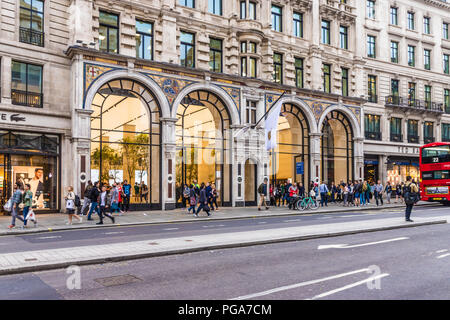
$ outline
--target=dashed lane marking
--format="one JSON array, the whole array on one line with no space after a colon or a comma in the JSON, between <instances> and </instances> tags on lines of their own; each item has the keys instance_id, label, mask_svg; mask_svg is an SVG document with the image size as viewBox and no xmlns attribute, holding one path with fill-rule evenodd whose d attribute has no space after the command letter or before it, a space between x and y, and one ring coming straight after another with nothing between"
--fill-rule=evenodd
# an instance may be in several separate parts
<instances>
[{"instance_id":1,"label":"dashed lane marking","mask_svg":"<svg viewBox=\"0 0 450 320\"><path fill-rule=\"evenodd\" d=\"M439 259L440 259L450 256L450 253L446 253L448 254L444 254L437 257Z\"/></svg>"},{"instance_id":2,"label":"dashed lane marking","mask_svg":"<svg viewBox=\"0 0 450 320\"><path fill-rule=\"evenodd\" d=\"M124 232L106 232L102 234L106 235L119 234L121 234L126 233Z\"/></svg>"},{"instance_id":3,"label":"dashed lane marking","mask_svg":"<svg viewBox=\"0 0 450 320\"><path fill-rule=\"evenodd\" d=\"M61 236L48 236L44 237L39 237L36 239L50 239L61 238Z\"/></svg>"},{"instance_id":4,"label":"dashed lane marking","mask_svg":"<svg viewBox=\"0 0 450 320\"><path fill-rule=\"evenodd\" d=\"M179 228L166 228L162 230L168 231L179 230Z\"/></svg>"},{"instance_id":5,"label":"dashed lane marking","mask_svg":"<svg viewBox=\"0 0 450 320\"><path fill-rule=\"evenodd\" d=\"M449 250L447 249L444 249L436 251L436 253L441 253L446 252Z\"/></svg>"},{"instance_id":6,"label":"dashed lane marking","mask_svg":"<svg viewBox=\"0 0 450 320\"><path fill-rule=\"evenodd\" d=\"M300 219L293 219L289 220L283 220L283 222L298 222L302 220Z\"/></svg>"}]
</instances>

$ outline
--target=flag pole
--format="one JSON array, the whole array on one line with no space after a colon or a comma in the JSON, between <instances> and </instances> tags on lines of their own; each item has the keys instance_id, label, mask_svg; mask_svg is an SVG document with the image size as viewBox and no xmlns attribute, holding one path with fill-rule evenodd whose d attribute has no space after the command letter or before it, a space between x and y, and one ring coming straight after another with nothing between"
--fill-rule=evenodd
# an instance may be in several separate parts
<instances>
[{"instance_id":1,"label":"flag pole","mask_svg":"<svg viewBox=\"0 0 450 320\"><path fill-rule=\"evenodd\" d=\"M256 123L257 124L252 125L251 128L254 129L257 127L257 126L266 116L278 102L286 93L286 91L284 91L281 96L277 99L265 113Z\"/></svg>"}]
</instances>

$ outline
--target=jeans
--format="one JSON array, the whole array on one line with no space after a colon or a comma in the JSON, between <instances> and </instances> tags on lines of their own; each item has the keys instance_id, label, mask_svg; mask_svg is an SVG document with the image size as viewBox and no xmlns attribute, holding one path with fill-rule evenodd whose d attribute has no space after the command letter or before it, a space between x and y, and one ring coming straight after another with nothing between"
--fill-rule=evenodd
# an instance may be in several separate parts
<instances>
[{"instance_id":1,"label":"jeans","mask_svg":"<svg viewBox=\"0 0 450 320\"><path fill-rule=\"evenodd\" d=\"M413 204L409 205L406 206L405 215L405 219L408 220L410 219L411 212L413 207Z\"/></svg>"},{"instance_id":2,"label":"jeans","mask_svg":"<svg viewBox=\"0 0 450 320\"><path fill-rule=\"evenodd\" d=\"M120 209L117 202L113 202L110 207L110 211L112 215L114 213L116 212L120 212Z\"/></svg>"},{"instance_id":3,"label":"jeans","mask_svg":"<svg viewBox=\"0 0 450 320\"><path fill-rule=\"evenodd\" d=\"M322 207L323 207L323 203L324 205L324 202L326 207L328 202L327 193L323 192L320 193L321 198L321 202L320 202Z\"/></svg>"},{"instance_id":4,"label":"jeans","mask_svg":"<svg viewBox=\"0 0 450 320\"><path fill-rule=\"evenodd\" d=\"M111 219L111 221L115 222L114 221L114 219L110 214L106 213L106 207L104 206L100 206L100 211L99 215L100 219L100 223L104 222L103 221L104 215Z\"/></svg>"},{"instance_id":5,"label":"jeans","mask_svg":"<svg viewBox=\"0 0 450 320\"><path fill-rule=\"evenodd\" d=\"M360 203L361 205L365 205L366 201L366 199L365 192L361 193L360 194Z\"/></svg>"},{"instance_id":6,"label":"jeans","mask_svg":"<svg viewBox=\"0 0 450 320\"><path fill-rule=\"evenodd\" d=\"M203 208L203 212L204 210L208 215L209 216L210 214L208 209L208 211L204 209L207 207L207 203L200 203L200 204L197 210L196 214L198 214Z\"/></svg>"},{"instance_id":7,"label":"jeans","mask_svg":"<svg viewBox=\"0 0 450 320\"><path fill-rule=\"evenodd\" d=\"M26 219L30 208L29 206L25 206L23 209L23 212L24 226L28 225L27 224L27 219Z\"/></svg>"},{"instance_id":8,"label":"jeans","mask_svg":"<svg viewBox=\"0 0 450 320\"><path fill-rule=\"evenodd\" d=\"M258 205L259 210L263 204L266 208L268 208L265 198L267 197L263 194L260 194L260 199Z\"/></svg>"},{"instance_id":9,"label":"jeans","mask_svg":"<svg viewBox=\"0 0 450 320\"><path fill-rule=\"evenodd\" d=\"M348 198L348 194L345 194L344 192L343 202L345 207L347 204Z\"/></svg>"},{"instance_id":10,"label":"jeans","mask_svg":"<svg viewBox=\"0 0 450 320\"><path fill-rule=\"evenodd\" d=\"M375 191L374 194L376 202L377 207L378 205L379 200L382 206L383 204L382 193Z\"/></svg>"},{"instance_id":11,"label":"jeans","mask_svg":"<svg viewBox=\"0 0 450 320\"><path fill-rule=\"evenodd\" d=\"M84 199L83 205L81 210L81 214L86 214L86 213L89 209L90 203L91 205L91 200L86 197Z\"/></svg>"},{"instance_id":12,"label":"jeans","mask_svg":"<svg viewBox=\"0 0 450 320\"><path fill-rule=\"evenodd\" d=\"M196 205L194 204L195 205L190 205L189 209L188 207L188 212L190 212L192 210L193 213L196 213Z\"/></svg>"},{"instance_id":13,"label":"jeans","mask_svg":"<svg viewBox=\"0 0 450 320\"><path fill-rule=\"evenodd\" d=\"M20 217L18 213L19 209L18 204L14 205L13 204L13 208L11 213L12 217L12 220L11 225L15 226L15 224L16 218L22 221L23 223L24 221L25 220L21 217Z\"/></svg>"},{"instance_id":14,"label":"jeans","mask_svg":"<svg viewBox=\"0 0 450 320\"><path fill-rule=\"evenodd\" d=\"M98 205L98 203L96 202L92 202L92 204L87 218L89 219L87 220L91 219L92 212L95 210L99 216L101 215Z\"/></svg>"}]
</instances>

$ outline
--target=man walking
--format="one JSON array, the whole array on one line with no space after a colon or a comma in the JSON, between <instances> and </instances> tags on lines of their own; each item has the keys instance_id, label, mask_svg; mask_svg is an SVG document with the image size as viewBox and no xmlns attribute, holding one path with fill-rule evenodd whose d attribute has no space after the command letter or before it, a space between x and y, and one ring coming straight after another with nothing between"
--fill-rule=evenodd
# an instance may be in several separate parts
<instances>
[{"instance_id":1,"label":"man walking","mask_svg":"<svg viewBox=\"0 0 450 320\"><path fill-rule=\"evenodd\" d=\"M267 186L268 180L267 178L264 178L264 182L258 187L258 192L260 196L260 199L258 205L258 211L261 211L261 206L264 204L266 210L268 210L270 208L267 206L266 199L268 188L268 184Z\"/></svg>"},{"instance_id":2,"label":"man walking","mask_svg":"<svg viewBox=\"0 0 450 320\"><path fill-rule=\"evenodd\" d=\"M319 189L321 200L321 207L323 207L324 202L325 204L326 207L328 202L327 196L328 198L328 193L329 191L327 186L325 182L323 181L321 185L320 184Z\"/></svg>"},{"instance_id":3,"label":"man walking","mask_svg":"<svg viewBox=\"0 0 450 320\"><path fill-rule=\"evenodd\" d=\"M22 203L22 192L18 183L15 183L14 188L14 192L12 198L12 213L11 211L12 220L11 225L7 228L11 229L15 227L15 222L17 218L23 222L25 222L23 218L19 216L19 204Z\"/></svg>"},{"instance_id":4,"label":"man walking","mask_svg":"<svg viewBox=\"0 0 450 320\"><path fill-rule=\"evenodd\" d=\"M407 176L407 181L403 189L403 195L406 206L405 215L405 220L408 222L412 222L414 221L410 219L411 212L414 205L419 199L418 195L419 189L417 185L413 182L411 176Z\"/></svg>"},{"instance_id":5,"label":"man walking","mask_svg":"<svg viewBox=\"0 0 450 320\"><path fill-rule=\"evenodd\" d=\"M98 204L98 199L100 192L99 188L98 187L99 182L95 182L93 188L92 188L90 193L89 196L91 203L91 207L88 214L87 220L91 221L93 220L91 217L93 211L95 210L100 217L100 212Z\"/></svg>"},{"instance_id":6,"label":"man walking","mask_svg":"<svg viewBox=\"0 0 450 320\"><path fill-rule=\"evenodd\" d=\"M101 193L100 193L98 198L98 202L100 206L100 215L99 213L100 221L96 224L99 225L103 224L103 218L104 215L108 217L112 221L113 225L115 223L115 219L112 215L107 213L106 211L107 201L107 189L105 185L103 185L102 188Z\"/></svg>"},{"instance_id":7,"label":"man walking","mask_svg":"<svg viewBox=\"0 0 450 320\"><path fill-rule=\"evenodd\" d=\"M377 207L379 202L380 200L380 204L383 205L383 194L384 186L382 185L380 180L379 179L376 185L375 186L374 191L374 195L376 202Z\"/></svg>"}]
</instances>

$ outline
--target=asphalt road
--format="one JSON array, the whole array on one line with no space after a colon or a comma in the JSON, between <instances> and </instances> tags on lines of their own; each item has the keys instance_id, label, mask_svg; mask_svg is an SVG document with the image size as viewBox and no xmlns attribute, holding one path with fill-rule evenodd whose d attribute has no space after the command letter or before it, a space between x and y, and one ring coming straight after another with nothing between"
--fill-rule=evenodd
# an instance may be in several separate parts
<instances>
[{"instance_id":1,"label":"asphalt road","mask_svg":"<svg viewBox=\"0 0 450 320\"><path fill-rule=\"evenodd\" d=\"M404 220L404 208L392 208L391 209L373 210L358 212L344 212L321 214L294 214L290 216L258 218L250 218L215 221L195 221L194 217L192 222L155 224L149 225L104 227L92 229L72 230L23 235L0 236L0 254L5 253L47 249L66 248L76 246L89 246L101 244L148 240L199 235L279 228L322 224L327 223L340 223L348 221L355 221L393 217L398 216L399 220ZM442 206L415 207L412 217L428 217L450 215L450 208Z\"/></svg>"},{"instance_id":2,"label":"asphalt road","mask_svg":"<svg viewBox=\"0 0 450 320\"><path fill-rule=\"evenodd\" d=\"M423 299L450 299L450 224L444 224L353 235L330 238L193 253L109 264L81 267L81 289L67 290L66 282L69 276L65 269L0 277L0 299L161 299L258 299ZM380 281L367 280L375 275ZM341 248L329 247L339 244ZM371 290L367 285L368 281L371 285Z\"/></svg>"}]
</instances>

